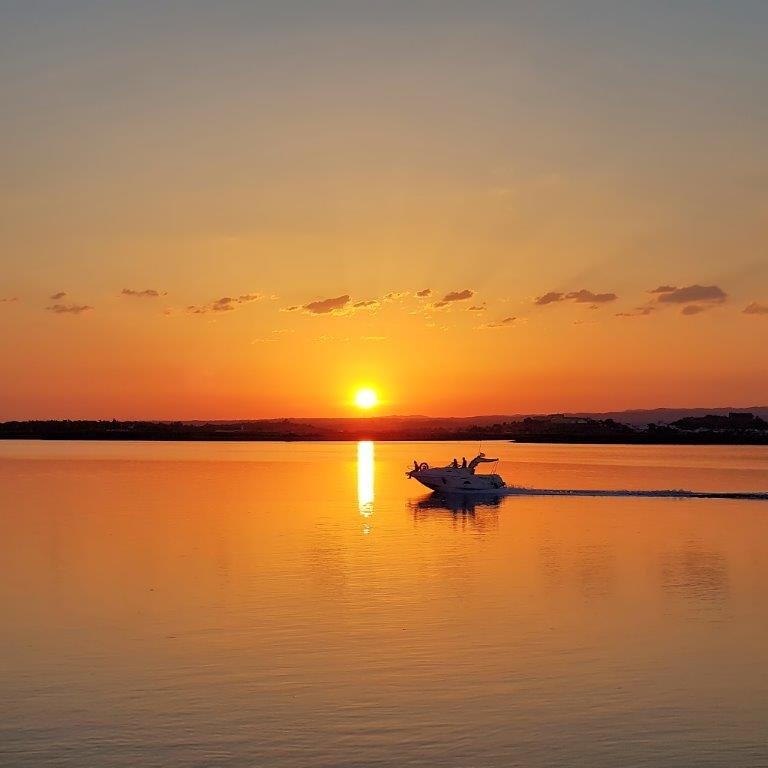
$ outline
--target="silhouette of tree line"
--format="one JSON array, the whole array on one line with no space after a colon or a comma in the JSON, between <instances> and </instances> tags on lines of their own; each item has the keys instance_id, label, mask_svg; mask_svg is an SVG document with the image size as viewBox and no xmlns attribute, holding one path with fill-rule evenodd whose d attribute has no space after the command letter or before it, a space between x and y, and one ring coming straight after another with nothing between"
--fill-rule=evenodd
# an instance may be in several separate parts
<instances>
[{"instance_id":1,"label":"silhouette of tree line","mask_svg":"<svg viewBox=\"0 0 768 768\"><path fill-rule=\"evenodd\" d=\"M596 443L677 443L768 444L768 422L751 413L736 412L726 415L711 415L681 418L668 424L651 424L638 428L614 420L553 414L485 425L474 424L457 426L431 425L427 418L410 427L406 421L394 426L386 420L366 419L327 419L320 425L289 419L219 422L80 420L12 421L0 423L0 439L91 440L218 441L354 440L368 438L380 440L461 440L498 439L525 442Z\"/></svg>"}]
</instances>

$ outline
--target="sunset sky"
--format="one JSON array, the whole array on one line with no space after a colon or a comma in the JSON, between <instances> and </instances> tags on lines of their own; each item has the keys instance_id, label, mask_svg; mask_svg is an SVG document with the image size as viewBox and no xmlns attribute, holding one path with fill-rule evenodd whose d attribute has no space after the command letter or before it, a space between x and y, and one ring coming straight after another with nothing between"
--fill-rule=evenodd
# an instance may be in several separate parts
<instances>
[{"instance_id":1,"label":"sunset sky","mask_svg":"<svg viewBox=\"0 0 768 768\"><path fill-rule=\"evenodd\" d=\"M241 418L351 415L355 389L370 385L381 399L379 413L457 415L669 406L745 406L768 403L768 4L762 0L423 2L264 1L260 2L6 0L0 4L0 93L3 103L0 211L0 418Z\"/></svg>"}]
</instances>

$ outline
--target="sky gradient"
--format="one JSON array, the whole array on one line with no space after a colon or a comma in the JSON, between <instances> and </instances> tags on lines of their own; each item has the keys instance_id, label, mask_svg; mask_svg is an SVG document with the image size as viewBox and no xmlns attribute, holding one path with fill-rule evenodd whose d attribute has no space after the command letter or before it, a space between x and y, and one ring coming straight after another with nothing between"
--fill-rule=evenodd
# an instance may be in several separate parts
<instances>
[{"instance_id":1,"label":"sky gradient","mask_svg":"<svg viewBox=\"0 0 768 768\"><path fill-rule=\"evenodd\" d=\"M0 2L0 94L4 105L0 207L0 418L242 418L350 414L354 388L368 384L379 391L383 413L450 415L677 406L754 405L768 402L768 5L763 2L388 2Z\"/></svg>"}]
</instances>

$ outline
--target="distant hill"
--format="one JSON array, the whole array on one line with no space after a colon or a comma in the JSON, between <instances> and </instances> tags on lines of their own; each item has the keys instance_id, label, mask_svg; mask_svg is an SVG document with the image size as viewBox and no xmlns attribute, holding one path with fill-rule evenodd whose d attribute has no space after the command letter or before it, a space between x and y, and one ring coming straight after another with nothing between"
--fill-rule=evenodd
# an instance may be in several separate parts
<instances>
[{"instance_id":1,"label":"distant hill","mask_svg":"<svg viewBox=\"0 0 768 768\"><path fill-rule=\"evenodd\" d=\"M768 420L768 406L752 406L748 407L689 408L671 408L641 409L591 413L582 413L572 414L597 419L606 419L610 418L623 423L635 426L644 426L648 424L670 424L681 419L690 417L698 418L710 415L723 416L736 412L751 413L760 418Z\"/></svg>"},{"instance_id":2,"label":"distant hill","mask_svg":"<svg viewBox=\"0 0 768 768\"><path fill-rule=\"evenodd\" d=\"M216 421L195 421L183 422L190 424L258 424L275 426L281 424L300 424L307 428L312 427L319 430L338 429L349 425L372 424L382 431L405 429L460 429L474 425L487 426L501 423L522 421L526 418L549 417L553 414L528 412L526 413L479 415L455 417L433 417L421 415L404 415L357 417L294 417L279 419ZM734 412L747 412L768 421L768 406L754 406L745 408L729 407L707 408L667 408L596 412L567 412L561 415L604 421L609 419L635 427L643 427L649 424L669 424L684 418L697 418L710 415L725 416Z\"/></svg>"},{"instance_id":3,"label":"distant hill","mask_svg":"<svg viewBox=\"0 0 768 768\"><path fill-rule=\"evenodd\" d=\"M755 407L750 409L657 409L598 413L489 415L447 418L416 416L400 416L329 418L298 418L216 421L128 421L106 420L21 421L0 423L0 439L93 440L196 440L220 441L359 440L512 440L524 442L583 443L685 443L768 444L768 407Z\"/></svg>"}]
</instances>

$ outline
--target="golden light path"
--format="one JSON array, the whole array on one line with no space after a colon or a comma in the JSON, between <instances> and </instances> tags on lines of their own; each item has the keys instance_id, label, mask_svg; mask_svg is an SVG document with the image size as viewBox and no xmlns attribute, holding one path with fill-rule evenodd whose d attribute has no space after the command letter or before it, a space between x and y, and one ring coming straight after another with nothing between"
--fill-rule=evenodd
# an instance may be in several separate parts
<instances>
[{"instance_id":1,"label":"golden light path","mask_svg":"<svg viewBox=\"0 0 768 768\"><path fill-rule=\"evenodd\" d=\"M372 441L359 441L357 450L358 507L360 514L367 519L373 514L374 508L374 445ZM364 528L364 533L370 532L367 522Z\"/></svg>"}]
</instances>

